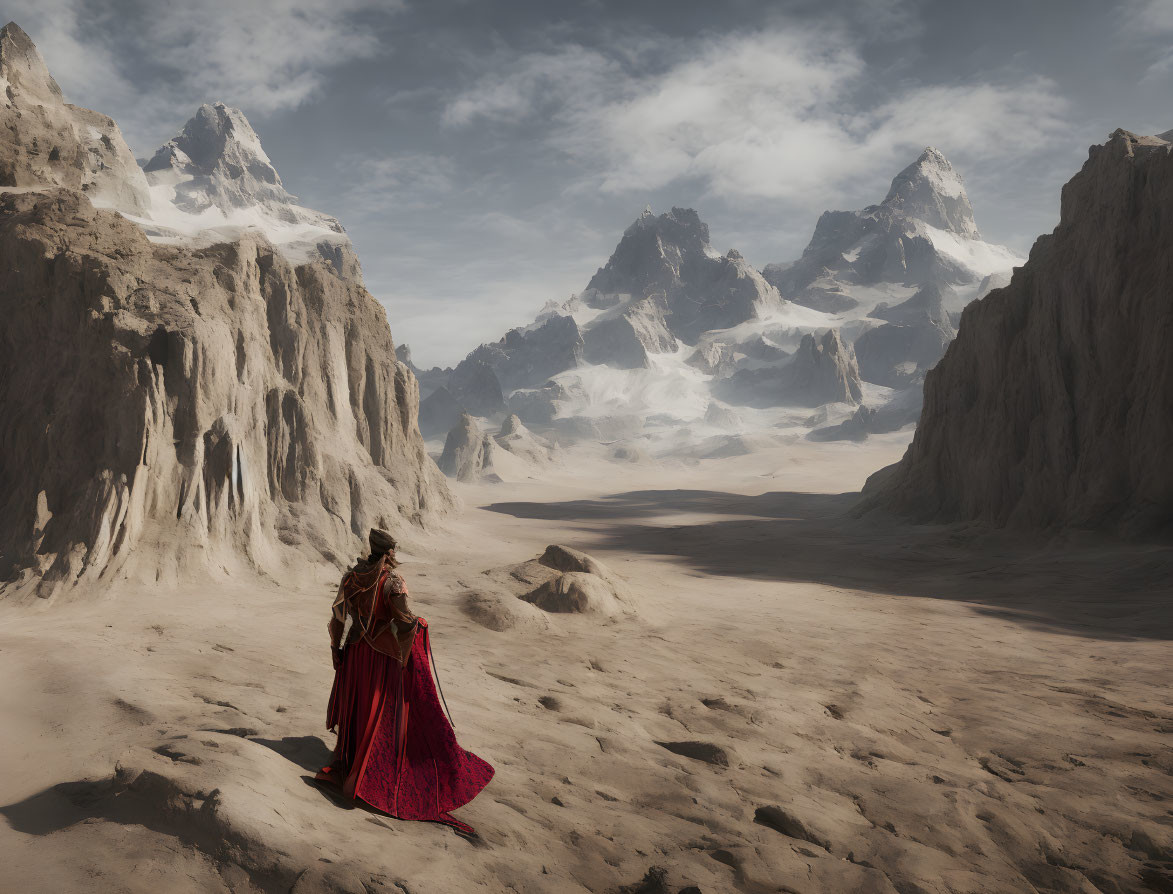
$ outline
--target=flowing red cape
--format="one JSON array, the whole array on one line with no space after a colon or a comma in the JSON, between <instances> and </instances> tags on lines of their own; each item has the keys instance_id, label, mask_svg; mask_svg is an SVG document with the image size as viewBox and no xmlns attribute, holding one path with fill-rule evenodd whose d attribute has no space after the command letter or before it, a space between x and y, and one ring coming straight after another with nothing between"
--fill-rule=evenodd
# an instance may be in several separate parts
<instances>
[{"instance_id":1,"label":"flowing red cape","mask_svg":"<svg viewBox=\"0 0 1173 894\"><path fill-rule=\"evenodd\" d=\"M349 645L336 672L327 714L327 729L337 729L338 739L332 765L317 775L320 780L340 782L344 794L400 819L438 821L470 833L472 828L452 818L448 812L471 801L490 781L495 771L486 761L459 746L452 726L442 710L431 671L429 633L426 621L421 617L408 661L402 666L393 658L375 651L363 639Z\"/></svg>"}]
</instances>

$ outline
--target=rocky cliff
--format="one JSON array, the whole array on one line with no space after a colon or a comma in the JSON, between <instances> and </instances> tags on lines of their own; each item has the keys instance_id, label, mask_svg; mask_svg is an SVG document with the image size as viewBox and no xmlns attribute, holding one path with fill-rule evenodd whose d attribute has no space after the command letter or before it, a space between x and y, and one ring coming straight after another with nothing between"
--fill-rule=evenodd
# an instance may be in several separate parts
<instances>
[{"instance_id":1,"label":"rocky cliff","mask_svg":"<svg viewBox=\"0 0 1173 894\"><path fill-rule=\"evenodd\" d=\"M125 183L88 179L87 168L60 169L28 162L28 131L71 114L84 121L94 114L61 103L30 40L11 25L0 33L0 70L9 81L8 140L0 143L0 170L13 171L21 189L0 191L0 413L0 586L5 593L51 595L77 584L126 577L155 581L246 567L279 575L306 562L347 562L373 524L403 533L453 504L442 475L427 456L417 427L418 385L406 366L398 361L384 309L359 283L322 261L295 266L260 233L197 249L152 243L139 225L119 213L95 208L90 194L138 194L138 166L102 167L103 176L126 175ZM86 134L62 125L57 133L61 158L85 157ZM30 82L42 88L43 112L14 114L13 105L26 99Z\"/></svg>"},{"instance_id":2,"label":"rocky cliff","mask_svg":"<svg viewBox=\"0 0 1173 894\"><path fill-rule=\"evenodd\" d=\"M1119 129L1104 145L1092 147L1083 169L1063 188L1060 226L1036 241L1028 260L1008 284L965 309L957 339L926 379L923 414L914 440L901 463L872 477L863 508L884 508L922 520L972 520L1015 527L1098 526L1134 533L1169 530L1173 517L1173 351L1173 265L1173 133L1142 138Z\"/></svg>"},{"instance_id":3,"label":"rocky cliff","mask_svg":"<svg viewBox=\"0 0 1173 894\"><path fill-rule=\"evenodd\" d=\"M114 121L107 116L66 103L59 88L29 36L13 22L0 29L0 187L23 187L60 186L84 191L95 205L144 214L150 206L147 183Z\"/></svg>"},{"instance_id":4,"label":"rocky cliff","mask_svg":"<svg viewBox=\"0 0 1173 894\"><path fill-rule=\"evenodd\" d=\"M107 578L120 570L154 576L236 564L239 557L262 569L277 570L296 552L304 559L337 562L353 556L370 525L400 529L450 505L450 495L424 449L415 421L418 397L414 377L398 362L383 309L365 290L321 264L293 267L263 239L248 238L198 251L152 245L135 225L115 213L95 210L80 191L56 190L0 196L0 309L7 323L0 334L0 403L6 420L0 440L0 579L28 584L44 596L81 579Z\"/></svg>"}]
</instances>

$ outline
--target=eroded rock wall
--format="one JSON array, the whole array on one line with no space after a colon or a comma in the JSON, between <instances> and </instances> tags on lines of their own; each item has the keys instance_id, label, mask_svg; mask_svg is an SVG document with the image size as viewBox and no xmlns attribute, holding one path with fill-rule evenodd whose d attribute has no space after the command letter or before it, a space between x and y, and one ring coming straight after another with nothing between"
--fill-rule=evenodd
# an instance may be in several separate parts
<instances>
[{"instance_id":1,"label":"eroded rock wall","mask_svg":"<svg viewBox=\"0 0 1173 894\"><path fill-rule=\"evenodd\" d=\"M0 195L0 408L0 580L19 590L51 595L66 586L124 573L151 580L200 568L229 568L241 561L276 575L296 560L343 562L355 555L370 525L402 530L450 507L452 498L417 429L418 384L398 360L383 308L363 288L322 263L294 267L260 237L194 251L151 244L136 225L111 212L97 210L78 190L51 190Z\"/></svg>"},{"instance_id":2,"label":"eroded rock wall","mask_svg":"<svg viewBox=\"0 0 1173 894\"><path fill-rule=\"evenodd\" d=\"M1061 222L1053 233L1037 239L1026 265L1015 272L1009 285L966 307L957 338L926 379L923 413L913 442L901 463L872 482L863 508L884 508L921 520L969 520L1028 528L1088 526L1135 534L1169 530L1173 520L1173 210L1173 147L1164 139L1116 131L1106 144L1092 147L1084 168L1063 188Z\"/></svg>"}]
</instances>

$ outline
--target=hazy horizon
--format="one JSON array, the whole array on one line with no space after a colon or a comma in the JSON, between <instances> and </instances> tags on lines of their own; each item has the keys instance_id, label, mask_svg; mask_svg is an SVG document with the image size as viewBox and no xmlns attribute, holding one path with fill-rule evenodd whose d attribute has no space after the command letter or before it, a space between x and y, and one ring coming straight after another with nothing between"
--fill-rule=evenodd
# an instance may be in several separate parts
<instances>
[{"instance_id":1,"label":"hazy horizon","mask_svg":"<svg viewBox=\"0 0 1173 894\"><path fill-rule=\"evenodd\" d=\"M543 302L581 290L642 208L695 207L710 227L716 249L737 248L757 267L799 256L822 210L858 208L881 201L893 176L932 144L964 175L983 237L1023 253L1057 222L1060 187L1115 127L1156 134L1173 124L1155 117L1173 78L1173 0L1131 0L1108 9L1091 2L990 3L979 8L903 0L827 4L740 2L725 5L591 2L569 4L440 2L427 5L343 0L327 9L306 0L247 3L201 0L158 15L144 2L20 1L4 10L34 39L70 101L114 116L137 156L148 156L179 129L203 101L223 101L245 111L291 193L343 221L358 250L370 289L387 307L397 342L410 344L421 365L452 364L476 345L530 319Z\"/></svg>"}]
</instances>

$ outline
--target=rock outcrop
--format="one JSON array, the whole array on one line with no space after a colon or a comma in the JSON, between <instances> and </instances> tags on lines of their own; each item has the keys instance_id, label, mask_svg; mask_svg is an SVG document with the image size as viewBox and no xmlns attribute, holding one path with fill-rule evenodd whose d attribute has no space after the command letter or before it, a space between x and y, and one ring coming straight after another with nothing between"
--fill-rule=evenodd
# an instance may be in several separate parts
<instances>
[{"instance_id":1,"label":"rock outcrop","mask_svg":"<svg viewBox=\"0 0 1173 894\"><path fill-rule=\"evenodd\" d=\"M403 534L454 504L443 477L427 455L416 424L418 393L415 377L398 361L384 309L357 280L320 261L295 266L258 230L197 248L153 243L135 221L145 220L147 184L110 118L66 104L28 36L11 24L0 31L0 73L7 86L0 130L0 168L10 189L0 194L0 414L0 586L6 596L51 596L75 586L128 578L153 582L246 569L282 576L309 563L345 564L362 546L370 526L389 528ZM262 181L276 173L253 168L250 176Z\"/></svg>"},{"instance_id":2,"label":"rock outcrop","mask_svg":"<svg viewBox=\"0 0 1173 894\"><path fill-rule=\"evenodd\" d=\"M666 302L661 294L626 303L603 315L586 332L584 358L588 363L603 364L623 369L647 368L650 364L650 355L674 352L677 347L677 339L669 330L666 318Z\"/></svg>"},{"instance_id":3,"label":"rock outcrop","mask_svg":"<svg viewBox=\"0 0 1173 894\"><path fill-rule=\"evenodd\" d=\"M854 346L861 378L866 381L894 388L905 388L922 381L925 373L939 361L956 333L943 299L943 291L939 286L931 285L923 288L906 301L891 307L883 304L873 310L871 316L889 321L882 325L866 331L856 339Z\"/></svg>"},{"instance_id":4,"label":"rock outcrop","mask_svg":"<svg viewBox=\"0 0 1173 894\"><path fill-rule=\"evenodd\" d=\"M0 33L0 187L40 188L46 186L59 186L83 191L94 205L135 214L145 214L150 206L147 183L114 121L105 115L66 103L60 89L28 35L11 21Z\"/></svg>"},{"instance_id":5,"label":"rock outcrop","mask_svg":"<svg viewBox=\"0 0 1173 894\"><path fill-rule=\"evenodd\" d=\"M804 335L797 351L781 365L740 370L728 379L718 382L714 390L718 396L730 403L756 407L787 405L813 407L835 402L859 403L862 397L859 369L852 348L843 342L838 330L830 329L819 340L809 333Z\"/></svg>"},{"instance_id":6,"label":"rock outcrop","mask_svg":"<svg viewBox=\"0 0 1173 894\"><path fill-rule=\"evenodd\" d=\"M487 481L494 483L519 480L531 477L552 461L558 458L558 447L528 430L516 415L509 416L496 435L483 432L471 416L464 414L447 435L439 466L446 475L467 482Z\"/></svg>"},{"instance_id":7,"label":"rock outcrop","mask_svg":"<svg viewBox=\"0 0 1173 894\"><path fill-rule=\"evenodd\" d=\"M295 558L342 563L361 548L361 539L372 525L399 530L451 505L451 498L416 429L417 384L398 361L384 310L362 287L321 263L295 267L260 236L197 250L151 244L135 224L112 212L96 210L80 190L49 189L0 196L0 405L5 417L0 449L0 579L45 596L76 583L127 573L153 580L245 562L278 573Z\"/></svg>"},{"instance_id":8,"label":"rock outcrop","mask_svg":"<svg viewBox=\"0 0 1173 894\"><path fill-rule=\"evenodd\" d=\"M573 316L551 314L540 323L524 329L519 328L511 330L497 343L481 345L454 369L453 378L459 380L466 375L470 380L487 378L479 369L474 374L470 367L481 367L491 370L499 391L507 392L518 388L538 386L559 372L576 367L583 357L583 340ZM459 390L450 387L459 397Z\"/></svg>"},{"instance_id":9,"label":"rock outcrop","mask_svg":"<svg viewBox=\"0 0 1173 894\"><path fill-rule=\"evenodd\" d=\"M463 414L455 427L448 433L438 466L444 474L462 481L471 482L479 480L491 465L491 440L479 427L474 419L467 414Z\"/></svg>"},{"instance_id":10,"label":"rock outcrop","mask_svg":"<svg viewBox=\"0 0 1173 894\"><path fill-rule=\"evenodd\" d=\"M498 447L535 469L546 464L557 456L556 446L532 432L525 426L517 415L510 415L502 425L495 439Z\"/></svg>"},{"instance_id":11,"label":"rock outcrop","mask_svg":"<svg viewBox=\"0 0 1173 894\"><path fill-rule=\"evenodd\" d=\"M869 481L863 508L882 508L922 520L967 520L1025 528L1093 525L1130 533L1168 532L1173 519L1173 353L1168 349L1173 325L1173 267L1169 263L1173 232L1173 148L1167 137L1140 137L1118 129L1106 144L1093 147L1083 168L1062 190L1061 222L1052 234L1040 237L1009 284L966 308L958 337L926 380L923 413L914 441L900 463Z\"/></svg>"}]
</instances>

